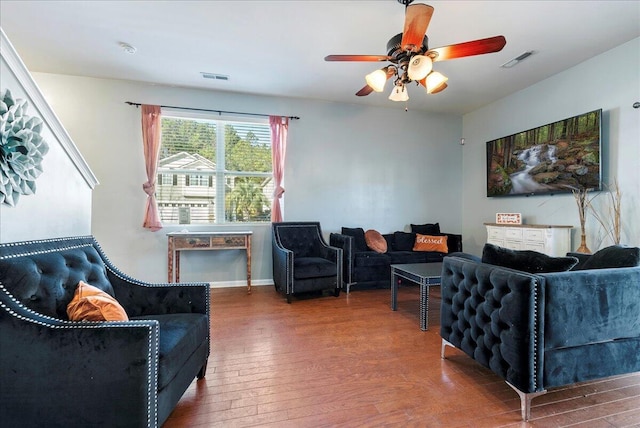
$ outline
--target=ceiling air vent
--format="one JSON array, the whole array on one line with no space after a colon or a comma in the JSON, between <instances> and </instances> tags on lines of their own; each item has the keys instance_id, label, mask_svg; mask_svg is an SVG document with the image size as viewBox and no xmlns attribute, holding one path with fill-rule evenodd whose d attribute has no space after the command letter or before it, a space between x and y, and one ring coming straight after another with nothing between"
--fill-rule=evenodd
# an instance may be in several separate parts
<instances>
[{"instance_id":1,"label":"ceiling air vent","mask_svg":"<svg viewBox=\"0 0 640 428\"><path fill-rule=\"evenodd\" d=\"M205 72L201 72L202 77L206 79L210 79L217 80L225 81L229 80L229 76L227 75L212 73Z\"/></svg>"},{"instance_id":2,"label":"ceiling air vent","mask_svg":"<svg viewBox=\"0 0 640 428\"><path fill-rule=\"evenodd\" d=\"M520 55L501 65L500 67L505 68L510 68L532 55L535 52L531 51L526 51Z\"/></svg>"}]
</instances>

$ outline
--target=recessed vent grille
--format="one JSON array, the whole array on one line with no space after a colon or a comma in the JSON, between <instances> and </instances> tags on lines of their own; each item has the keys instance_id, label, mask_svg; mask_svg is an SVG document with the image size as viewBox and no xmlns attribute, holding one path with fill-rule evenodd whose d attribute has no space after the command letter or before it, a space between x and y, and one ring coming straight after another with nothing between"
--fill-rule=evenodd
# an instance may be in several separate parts
<instances>
[{"instance_id":1,"label":"recessed vent grille","mask_svg":"<svg viewBox=\"0 0 640 428\"><path fill-rule=\"evenodd\" d=\"M500 66L500 67L505 68L510 68L532 55L535 52L531 51L527 51L505 63Z\"/></svg>"},{"instance_id":2,"label":"recessed vent grille","mask_svg":"<svg viewBox=\"0 0 640 428\"><path fill-rule=\"evenodd\" d=\"M212 73L205 72L201 72L202 77L206 79L210 79L217 80L225 81L229 80L229 76L227 75Z\"/></svg>"}]
</instances>

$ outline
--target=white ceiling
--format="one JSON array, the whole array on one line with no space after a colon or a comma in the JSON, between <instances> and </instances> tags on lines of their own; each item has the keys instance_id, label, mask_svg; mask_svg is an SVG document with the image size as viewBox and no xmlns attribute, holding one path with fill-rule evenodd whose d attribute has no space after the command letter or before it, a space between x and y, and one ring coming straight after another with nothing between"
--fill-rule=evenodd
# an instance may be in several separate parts
<instances>
[{"instance_id":1,"label":"white ceiling","mask_svg":"<svg viewBox=\"0 0 640 428\"><path fill-rule=\"evenodd\" d=\"M404 28L404 6L396 0L323 1L319 0L258 1L22 1L1 0L0 5L0 25L31 71L121 79L224 91L316 99L376 106L395 107L387 98L391 85L383 92L361 97L353 95L365 84L363 76L386 63L324 62L327 54L365 54L386 55L386 42ZM409 86L408 109L463 114L522 89L630 40L640 36L640 1L449 1L429 1L435 9L427 34L431 48L504 34L508 43L501 52L434 63L434 68L449 77L449 88L438 94L428 95L419 86ZM502 64L526 51L534 51L534 55L511 69L499 68ZM201 71L229 75L229 81L202 79ZM134 55L125 53L119 45L122 41L138 48Z\"/></svg>"}]
</instances>

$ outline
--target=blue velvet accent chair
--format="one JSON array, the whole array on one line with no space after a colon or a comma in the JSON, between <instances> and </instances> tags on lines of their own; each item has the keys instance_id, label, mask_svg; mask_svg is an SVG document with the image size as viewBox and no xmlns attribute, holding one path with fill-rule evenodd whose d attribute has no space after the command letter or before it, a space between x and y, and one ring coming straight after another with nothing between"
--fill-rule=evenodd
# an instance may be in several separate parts
<instances>
[{"instance_id":1,"label":"blue velvet accent chair","mask_svg":"<svg viewBox=\"0 0 640 428\"><path fill-rule=\"evenodd\" d=\"M331 290L335 296L339 296L342 285L342 249L329 246L323 238L319 222L279 222L272 224L272 241L273 277L276 290L286 296L288 304L291 302L293 294L322 290Z\"/></svg>"},{"instance_id":2,"label":"blue velvet accent chair","mask_svg":"<svg viewBox=\"0 0 640 428\"><path fill-rule=\"evenodd\" d=\"M0 244L0 427L159 427L164 423L193 379L204 377L210 348L210 299L208 283L151 284L136 280L122 273L109 261L93 236L86 236ZM70 321L67 315L67 305L72 299L79 281L83 281L113 296L127 313L128 321Z\"/></svg>"}]
</instances>

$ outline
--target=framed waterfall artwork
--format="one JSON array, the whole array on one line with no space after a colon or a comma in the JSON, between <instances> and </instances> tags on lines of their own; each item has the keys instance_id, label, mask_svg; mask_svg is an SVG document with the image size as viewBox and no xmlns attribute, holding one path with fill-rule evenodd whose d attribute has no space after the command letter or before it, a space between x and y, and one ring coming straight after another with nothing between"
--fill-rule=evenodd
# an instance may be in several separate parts
<instances>
[{"instance_id":1,"label":"framed waterfall artwork","mask_svg":"<svg viewBox=\"0 0 640 428\"><path fill-rule=\"evenodd\" d=\"M602 122L602 108L514 134L486 142L486 180L487 197L546 195L560 193L570 193L576 189L600 190L602 177L601 158L602 140L601 136Z\"/></svg>"}]
</instances>

